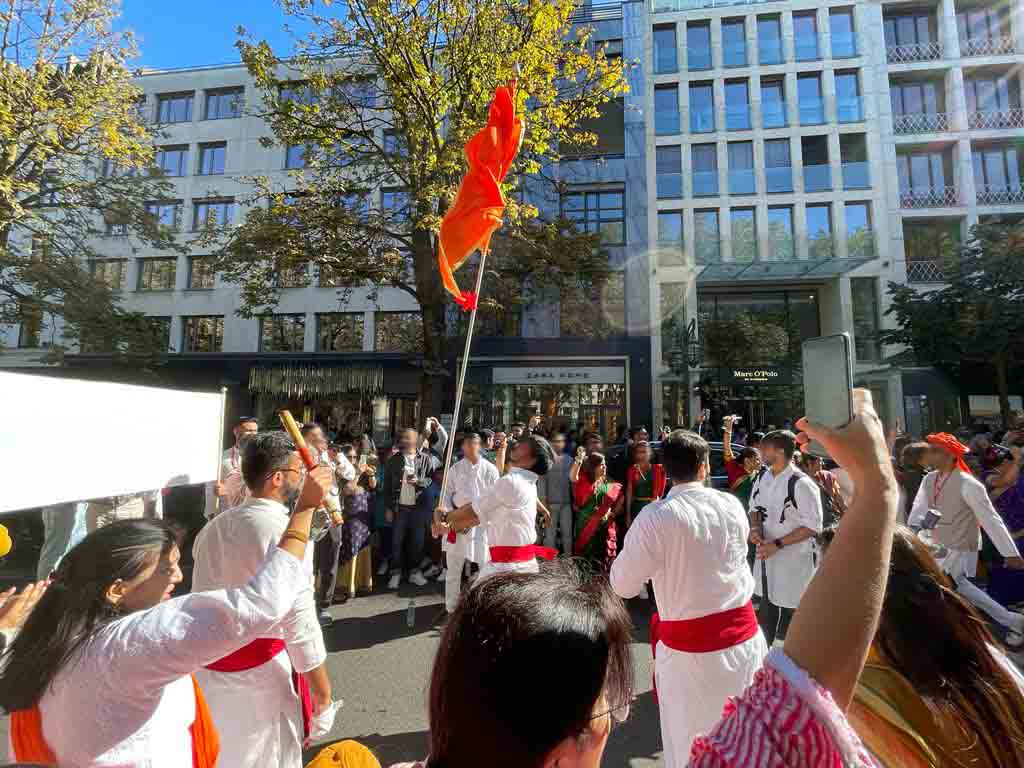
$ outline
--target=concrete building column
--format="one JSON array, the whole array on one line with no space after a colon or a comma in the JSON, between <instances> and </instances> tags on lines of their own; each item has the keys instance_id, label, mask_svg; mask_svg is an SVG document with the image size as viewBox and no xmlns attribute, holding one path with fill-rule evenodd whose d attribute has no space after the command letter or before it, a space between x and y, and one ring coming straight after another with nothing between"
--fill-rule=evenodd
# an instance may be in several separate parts
<instances>
[{"instance_id":1,"label":"concrete building column","mask_svg":"<svg viewBox=\"0 0 1024 768\"><path fill-rule=\"evenodd\" d=\"M955 0L941 0L937 15L938 37L943 46L943 59L957 61L960 57L960 49L956 18Z\"/></svg>"},{"instance_id":2,"label":"concrete building column","mask_svg":"<svg viewBox=\"0 0 1024 768\"><path fill-rule=\"evenodd\" d=\"M957 132L964 132L968 130L968 119L964 80L962 68L954 67L949 71L944 79L946 94L946 110L950 115L952 129Z\"/></svg>"},{"instance_id":3,"label":"concrete building column","mask_svg":"<svg viewBox=\"0 0 1024 768\"><path fill-rule=\"evenodd\" d=\"M976 211L977 206L971 152L971 146L969 138L961 138L953 148L953 154L954 170L960 203L968 207L969 211Z\"/></svg>"},{"instance_id":4,"label":"concrete building column","mask_svg":"<svg viewBox=\"0 0 1024 768\"><path fill-rule=\"evenodd\" d=\"M369 309L364 312L364 325L363 342L362 347L364 352L373 352L375 344L375 310ZM385 421L387 418L387 414L385 414Z\"/></svg>"},{"instance_id":5,"label":"concrete building column","mask_svg":"<svg viewBox=\"0 0 1024 768\"><path fill-rule=\"evenodd\" d=\"M169 344L171 352L181 352L183 345L183 327L182 316L179 314L172 314L170 323L169 336Z\"/></svg>"},{"instance_id":6,"label":"concrete building column","mask_svg":"<svg viewBox=\"0 0 1024 768\"><path fill-rule=\"evenodd\" d=\"M825 118L827 126L835 126L838 122L838 108L834 72L832 69L824 69L820 75Z\"/></svg>"},{"instance_id":7,"label":"concrete building column","mask_svg":"<svg viewBox=\"0 0 1024 768\"><path fill-rule=\"evenodd\" d=\"M806 213L805 206L802 202L795 205L793 213L794 219L794 245L795 255L798 260L805 261L809 258L809 251L806 233Z\"/></svg>"}]
</instances>

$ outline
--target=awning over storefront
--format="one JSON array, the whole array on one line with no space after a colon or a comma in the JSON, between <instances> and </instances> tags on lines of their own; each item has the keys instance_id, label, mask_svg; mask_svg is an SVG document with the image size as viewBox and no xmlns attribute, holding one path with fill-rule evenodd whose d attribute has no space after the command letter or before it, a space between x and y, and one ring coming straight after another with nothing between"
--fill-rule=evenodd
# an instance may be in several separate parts
<instances>
[{"instance_id":1,"label":"awning over storefront","mask_svg":"<svg viewBox=\"0 0 1024 768\"><path fill-rule=\"evenodd\" d=\"M254 365L249 372L249 393L293 397L307 397L311 398L347 394L359 394L365 396L376 396L384 393L384 371L382 366L325 365L296 363L285 363L277 365Z\"/></svg>"},{"instance_id":2,"label":"awning over storefront","mask_svg":"<svg viewBox=\"0 0 1024 768\"><path fill-rule=\"evenodd\" d=\"M744 280L756 281L762 280L822 278L833 277L846 273L868 262L869 259L836 259L821 260L762 261L746 262L719 262L704 266L698 276L698 283Z\"/></svg>"}]
</instances>

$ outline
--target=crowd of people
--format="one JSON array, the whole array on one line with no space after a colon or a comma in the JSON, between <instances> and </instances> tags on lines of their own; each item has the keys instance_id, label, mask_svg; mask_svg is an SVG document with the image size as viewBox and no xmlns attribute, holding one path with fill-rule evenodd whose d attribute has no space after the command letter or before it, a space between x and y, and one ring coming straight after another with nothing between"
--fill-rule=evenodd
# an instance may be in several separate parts
<instances>
[{"instance_id":1,"label":"crowd of people","mask_svg":"<svg viewBox=\"0 0 1024 768\"><path fill-rule=\"evenodd\" d=\"M20 594L0 594L0 708L11 715L11 755L19 761L64 766L179 765L301 766L303 749L332 731L336 710L322 628L334 621L330 606L383 586L443 584L448 617L431 677L429 768L597 766L612 727L626 718L633 695L632 622L623 601L643 596L654 605L650 632L666 766L1024 766L1024 680L1001 648L1024 644L1024 615L1012 610L1024 567L1017 545L1024 532L1023 432L973 435L966 443L945 432L919 440L883 430L866 392L857 392L855 420L840 429L798 421L793 429L741 430L734 416L713 425L704 411L691 430L624 429L607 444L599 433L555 428L539 417L501 429L463 426L450 435L437 418L400 431L379 451L368 435L329 435L315 422L300 427L318 467L308 471L287 434L239 418L218 479L207 488L201 531L161 523L159 493L50 508L47 530L61 533L40 564L41 581ZM709 437L720 435L728 488L711 488ZM182 593L184 555L193 563L190 589ZM331 753L373 758L354 745Z\"/></svg>"}]
</instances>

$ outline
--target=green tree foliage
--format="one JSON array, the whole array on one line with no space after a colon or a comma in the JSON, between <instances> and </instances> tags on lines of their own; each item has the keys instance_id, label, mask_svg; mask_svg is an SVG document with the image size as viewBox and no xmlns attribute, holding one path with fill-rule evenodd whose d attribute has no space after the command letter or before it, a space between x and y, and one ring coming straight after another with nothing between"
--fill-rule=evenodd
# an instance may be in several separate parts
<instances>
[{"instance_id":1,"label":"green tree foliage","mask_svg":"<svg viewBox=\"0 0 1024 768\"><path fill-rule=\"evenodd\" d=\"M509 311L522 301L522 284L535 283L550 288L581 278L599 283L607 274L607 261L594 258L597 235L576 232L563 221L538 221L535 207L521 200L527 177L541 186L562 148L593 145L597 139L585 126L626 89L622 62L593 41L591 30L572 26L576 0L353 0L345 4L310 0L286 0L282 9L308 32L281 58L264 42L240 41L242 57L262 93L262 104L254 109L268 122L273 134L265 143L292 147L305 168L294 173L291 189L278 189L267 179L255 179L254 206L241 226L218 245L219 271L242 287L242 314L263 312L275 307L280 274L308 264L336 275L348 289L388 285L408 292L420 305L424 328L425 402L438 403L438 376L444 370L447 298L437 272L434 235L465 171L464 144L484 123L494 88L513 78L518 64L519 107L528 114L523 147L504 188L508 201L502 238L496 240L492 276L505 290L489 297L483 309ZM464 288L472 284L474 274L466 269L457 275ZM384 206L374 204L381 192Z\"/></svg>"},{"instance_id":2,"label":"green tree foliage","mask_svg":"<svg viewBox=\"0 0 1024 768\"><path fill-rule=\"evenodd\" d=\"M743 312L727 319L705 321L701 329L706 357L720 365L729 366L748 364L759 362L772 362L786 359L789 355L790 336L784 327L776 323L761 320L749 313Z\"/></svg>"},{"instance_id":3,"label":"green tree foliage","mask_svg":"<svg viewBox=\"0 0 1024 768\"><path fill-rule=\"evenodd\" d=\"M110 227L127 238L156 249L173 246L173 236L148 216L144 204L167 194L161 178L145 174L153 159L152 137L139 116L139 91L126 64L136 52L131 35L111 30L120 5L110 0L21 0L7 4L0 15L0 323L22 323L22 340L29 346L58 342L87 339L90 348L129 351L151 350L160 343L145 319L118 306L117 293L102 281L92 279L87 259L96 256L100 236Z\"/></svg>"},{"instance_id":4,"label":"green tree foliage","mask_svg":"<svg viewBox=\"0 0 1024 768\"><path fill-rule=\"evenodd\" d=\"M881 343L906 346L911 356L920 364L930 364L956 370L964 363L991 367L1005 426L1009 420L1009 372L1021 362L1024 333L1024 225L990 223L975 226L955 260L945 262L945 277L949 282L937 290L918 290L907 285L889 283L888 290L892 306L886 312L894 317L897 326L880 334Z\"/></svg>"}]
</instances>

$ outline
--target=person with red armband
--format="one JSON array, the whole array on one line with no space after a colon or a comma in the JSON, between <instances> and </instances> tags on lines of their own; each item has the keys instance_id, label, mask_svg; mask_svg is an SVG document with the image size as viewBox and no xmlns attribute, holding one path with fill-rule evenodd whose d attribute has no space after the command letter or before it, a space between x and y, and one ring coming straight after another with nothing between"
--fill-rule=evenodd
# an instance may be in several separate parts
<instances>
[{"instance_id":1,"label":"person with red armband","mask_svg":"<svg viewBox=\"0 0 1024 768\"><path fill-rule=\"evenodd\" d=\"M196 673L220 736L222 751L233 768L254 768L271 765L282 768L300 768L304 765L302 749L313 728L313 718L332 720L332 689L326 668L326 651L313 592L313 546L306 546L302 566L306 577L294 594L292 609L275 631L212 663ZM288 515L303 484L303 461L291 438L282 431L256 433L243 448L241 472L252 495L236 508L221 513L202 530L194 545L193 590L229 589L247 583L272 551L288 523Z\"/></svg>"},{"instance_id":2,"label":"person with red armband","mask_svg":"<svg viewBox=\"0 0 1024 768\"><path fill-rule=\"evenodd\" d=\"M450 510L442 508L435 510L433 532L435 536L446 535L450 529L460 533L478 525L486 528L490 557L480 571L480 578L501 571L537 572L537 558L551 560L558 554L556 549L536 545L536 517L539 510L550 525L550 514L538 503L537 480L548 472L555 460L554 452L546 439L530 433L517 441L510 450L506 464L508 472L472 502Z\"/></svg>"},{"instance_id":3,"label":"person with red armband","mask_svg":"<svg viewBox=\"0 0 1024 768\"><path fill-rule=\"evenodd\" d=\"M706 441L694 432L676 430L662 443L663 465L674 486L665 499L645 505L625 536L624 547L611 566L610 580L615 593L626 599L637 596L648 579L653 582L659 610L651 619L651 639L655 655L655 684L659 703L666 767L677 768L687 765L693 740L716 724L727 698L740 695L750 684L768 652L751 601L755 583L746 561L749 524L744 508L734 496L707 487L709 447Z\"/></svg>"}]
</instances>

